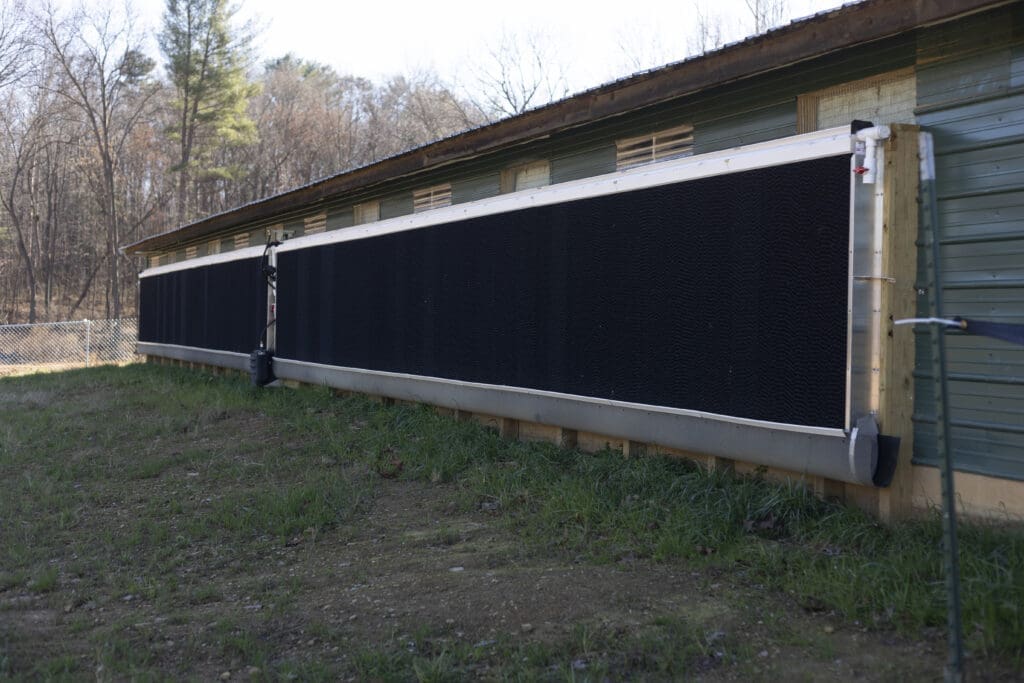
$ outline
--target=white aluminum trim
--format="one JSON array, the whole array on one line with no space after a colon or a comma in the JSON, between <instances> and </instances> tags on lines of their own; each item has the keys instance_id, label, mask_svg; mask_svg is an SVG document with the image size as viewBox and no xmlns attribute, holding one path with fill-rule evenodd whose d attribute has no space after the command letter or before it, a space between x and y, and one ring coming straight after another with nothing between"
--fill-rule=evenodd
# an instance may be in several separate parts
<instances>
[{"instance_id":1,"label":"white aluminum trim","mask_svg":"<svg viewBox=\"0 0 1024 683\"><path fill-rule=\"evenodd\" d=\"M172 272L202 267L239 260L261 257L265 249L263 245L210 255L166 265L149 268L139 273L139 278L154 276Z\"/></svg>"},{"instance_id":2,"label":"white aluminum trim","mask_svg":"<svg viewBox=\"0 0 1024 683\"><path fill-rule=\"evenodd\" d=\"M377 372L274 358L274 372L280 378L405 399L423 403L591 431L701 452L857 484L871 485L876 463L876 452L873 440L861 443L865 418L857 422L857 430L849 435L843 430L792 425L617 401L594 399L572 395L395 373ZM245 371L249 369L249 356L240 353L144 342L138 344L138 352Z\"/></svg>"},{"instance_id":3,"label":"white aluminum trim","mask_svg":"<svg viewBox=\"0 0 1024 683\"><path fill-rule=\"evenodd\" d=\"M574 401L579 403L638 410L650 413L658 413L760 428L769 428L774 430L843 438L847 433L842 429L798 425L716 414L700 411L621 401L504 385L496 385L428 376L328 365L275 357L274 361L275 367L291 364L331 372L342 372L370 377L375 376L401 380L425 382L443 385L498 391L526 396L540 396Z\"/></svg>"},{"instance_id":4,"label":"white aluminum trim","mask_svg":"<svg viewBox=\"0 0 1024 683\"><path fill-rule=\"evenodd\" d=\"M138 342L136 348L138 354L173 358L179 360L214 365L247 371L249 367L249 355L244 353L209 349L172 344L145 342Z\"/></svg>"},{"instance_id":5,"label":"white aluminum trim","mask_svg":"<svg viewBox=\"0 0 1024 683\"><path fill-rule=\"evenodd\" d=\"M857 166L857 154L851 156L850 167L849 220L848 241L848 266L847 293L846 350L844 428L849 431L852 425L853 335L853 321L854 311L853 306L854 268L855 258L854 249L856 229L856 198L857 176L854 170Z\"/></svg>"},{"instance_id":6,"label":"white aluminum trim","mask_svg":"<svg viewBox=\"0 0 1024 683\"><path fill-rule=\"evenodd\" d=\"M428 227L435 225L533 207L545 206L593 197L614 194L690 180L781 165L853 152L854 138L846 126L711 153L649 164L607 174L455 205L329 232L295 238L284 243L277 251L284 252L335 243L357 240Z\"/></svg>"},{"instance_id":7,"label":"white aluminum trim","mask_svg":"<svg viewBox=\"0 0 1024 683\"><path fill-rule=\"evenodd\" d=\"M791 425L571 395L392 373L375 372L279 359L274 359L274 372L277 377L315 385L323 385L366 394L380 395L432 405L591 432L705 454L863 485L872 485L876 460L874 442L859 439L854 441L851 459L851 437L842 430Z\"/></svg>"}]
</instances>

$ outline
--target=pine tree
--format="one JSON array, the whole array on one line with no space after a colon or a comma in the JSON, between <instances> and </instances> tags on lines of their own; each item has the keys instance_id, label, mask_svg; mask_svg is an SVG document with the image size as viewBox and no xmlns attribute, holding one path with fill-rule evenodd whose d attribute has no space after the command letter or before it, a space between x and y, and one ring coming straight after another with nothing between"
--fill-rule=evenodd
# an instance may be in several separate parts
<instances>
[{"instance_id":1,"label":"pine tree","mask_svg":"<svg viewBox=\"0 0 1024 683\"><path fill-rule=\"evenodd\" d=\"M176 92L175 121L169 126L168 133L180 151L174 170L178 172L177 215L181 224L190 220L197 209L190 200L197 185L210 180L232 178L236 170L217 165L213 152L226 146L240 146L253 143L256 136L255 126L247 112L247 104L257 89L248 81L246 70L250 57L251 31L236 28L231 24L237 8L230 6L226 0L167 0L159 43L166 62L167 75Z\"/></svg>"}]
</instances>

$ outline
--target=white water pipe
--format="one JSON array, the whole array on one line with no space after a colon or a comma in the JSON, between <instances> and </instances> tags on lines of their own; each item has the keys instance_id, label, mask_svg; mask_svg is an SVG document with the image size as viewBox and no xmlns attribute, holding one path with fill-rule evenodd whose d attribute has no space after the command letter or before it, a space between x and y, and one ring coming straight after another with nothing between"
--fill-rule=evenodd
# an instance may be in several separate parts
<instances>
[{"instance_id":1,"label":"white water pipe","mask_svg":"<svg viewBox=\"0 0 1024 683\"><path fill-rule=\"evenodd\" d=\"M877 143L890 137L891 133L889 126L881 125L860 130L856 134L857 140L865 144L864 157L864 166L866 170L862 176L862 179L865 184L872 184L876 183L878 167L876 151Z\"/></svg>"},{"instance_id":2,"label":"white water pipe","mask_svg":"<svg viewBox=\"0 0 1024 683\"><path fill-rule=\"evenodd\" d=\"M885 210L884 183L884 150L877 144L891 136L891 130L889 126L882 125L860 130L855 135L857 140L864 143L864 159L862 165L866 170L861 176L863 183L867 185L874 185L874 223L872 227L870 272L871 312L872 330L870 356L870 391L869 410L874 416L878 413L881 384L881 373L882 299L882 285L885 275L882 271L883 261Z\"/></svg>"}]
</instances>

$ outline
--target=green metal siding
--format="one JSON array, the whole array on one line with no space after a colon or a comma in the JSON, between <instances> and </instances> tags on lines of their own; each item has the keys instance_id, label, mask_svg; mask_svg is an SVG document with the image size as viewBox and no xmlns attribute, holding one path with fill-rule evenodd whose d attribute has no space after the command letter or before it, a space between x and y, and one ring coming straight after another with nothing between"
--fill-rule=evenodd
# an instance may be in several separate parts
<instances>
[{"instance_id":1,"label":"green metal siding","mask_svg":"<svg viewBox=\"0 0 1024 683\"><path fill-rule=\"evenodd\" d=\"M986 99L977 103L969 103L944 107L942 112L923 113L918 116L918 121L936 119L942 125L931 130L940 149L947 153L963 148L980 148L989 143L1000 145L1015 138L1024 138L1024 91L1016 94L1006 94L994 99Z\"/></svg>"},{"instance_id":2,"label":"green metal siding","mask_svg":"<svg viewBox=\"0 0 1024 683\"><path fill-rule=\"evenodd\" d=\"M1024 46L1018 45L1011 50L1011 62L1010 85L1014 89L1024 87ZM1017 30L1018 36L1022 29L1018 23Z\"/></svg>"},{"instance_id":3,"label":"green metal siding","mask_svg":"<svg viewBox=\"0 0 1024 683\"><path fill-rule=\"evenodd\" d=\"M354 226L354 219L352 207L345 207L343 208L333 208L328 210L326 220L326 230L328 231L350 227Z\"/></svg>"},{"instance_id":4,"label":"green metal siding","mask_svg":"<svg viewBox=\"0 0 1024 683\"><path fill-rule=\"evenodd\" d=\"M550 164L550 180L552 184L610 173L616 171L616 149L614 143L595 148L552 158Z\"/></svg>"},{"instance_id":5,"label":"green metal siding","mask_svg":"<svg viewBox=\"0 0 1024 683\"><path fill-rule=\"evenodd\" d=\"M797 130L797 118L796 101L795 97L787 101L747 110L709 120L699 120L695 122L694 139L694 154L700 154L795 135Z\"/></svg>"},{"instance_id":6,"label":"green metal siding","mask_svg":"<svg viewBox=\"0 0 1024 683\"><path fill-rule=\"evenodd\" d=\"M963 20L924 31L918 44L918 107L939 106L955 102L972 101L984 96L1002 93L1010 83L1010 56L1014 30L1013 19L1005 9L968 17Z\"/></svg>"},{"instance_id":7,"label":"green metal siding","mask_svg":"<svg viewBox=\"0 0 1024 683\"><path fill-rule=\"evenodd\" d=\"M490 174L461 179L452 181L452 203L457 204L497 196L500 192L500 174L496 172Z\"/></svg>"},{"instance_id":8,"label":"green metal siding","mask_svg":"<svg viewBox=\"0 0 1024 683\"><path fill-rule=\"evenodd\" d=\"M305 222L301 219L294 220L285 222L283 226L286 231L292 231L292 237L299 237L305 234Z\"/></svg>"},{"instance_id":9,"label":"green metal siding","mask_svg":"<svg viewBox=\"0 0 1024 683\"><path fill-rule=\"evenodd\" d=\"M220 251L225 252L234 251L234 241L233 237L228 237L221 240L221 244Z\"/></svg>"},{"instance_id":10,"label":"green metal siding","mask_svg":"<svg viewBox=\"0 0 1024 683\"><path fill-rule=\"evenodd\" d=\"M1024 5L1017 5L970 17L957 24L923 31L919 39L918 98L918 123L935 136L943 295L946 314L1006 322L1024 322L1024 92L1019 90L1024 72L1021 57L1024 52ZM1024 348L982 337L952 334L947 343L953 457L958 470L1024 480ZM914 462L936 465L934 399L927 330L917 330ZM924 296L920 296L918 309L924 312ZM924 287L922 272L919 267L919 287Z\"/></svg>"},{"instance_id":11,"label":"green metal siding","mask_svg":"<svg viewBox=\"0 0 1024 683\"><path fill-rule=\"evenodd\" d=\"M412 193L388 197L381 200L380 207L380 219L383 220L397 217L413 213L413 204Z\"/></svg>"}]
</instances>

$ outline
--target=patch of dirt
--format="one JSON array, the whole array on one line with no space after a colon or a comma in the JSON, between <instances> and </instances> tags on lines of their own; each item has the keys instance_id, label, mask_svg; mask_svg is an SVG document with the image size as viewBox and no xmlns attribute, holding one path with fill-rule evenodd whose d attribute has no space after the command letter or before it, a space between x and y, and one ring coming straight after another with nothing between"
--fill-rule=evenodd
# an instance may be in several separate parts
<instances>
[{"instance_id":1,"label":"patch of dirt","mask_svg":"<svg viewBox=\"0 0 1024 683\"><path fill-rule=\"evenodd\" d=\"M295 564L324 599L323 609L341 623L355 615L351 628L370 640L395 630L410 630L427 623L441 630L449 627L471 641L486 640L501 632L522 632L524 623L531 638L548 639L564 636L573 623L595 619L627 625L647 621L651 613L673 610L680 596L695 594L695 579L689 575L678 575L654 566L640 572L628 567L569 565L531 559L510 532L485 515L470 519L443 512L445 500L434 494L442 490L399 482L377 501L368 524L356 537L330 551L331 564L325 564L319 553L309 553Z\"/></svg>"},{"instance_id":2,"label":"patch of dirt","mask_svg":"<svg viewBox=\"0 0 1024 683\"><path fill-rule=\"evenodd\" d=\"M0 365L0 377L11 377L29 375L39 373L51 373L83 368L87 367L83 360L73 362L33 363ZM94 361L90 363L91 368L100 365L115 365L122 366L140 361L134 359L129 361Z\"/></svg>"},{"instance_id":3,"label":"patch of dirt","mask_svg":"<svg viewBox=\"0 0 1024 683\"><path fill-rule=\"evenodd\" d=\"M298 559L293 570L309 580L326 619L351 633L355 640L371 643L427 625L470 643L485 644L507 633L518 639L555 642L571 638L576 624L589 624L609 633L629 634L662 618L680 617L696 625L710 641L721 640L724 648L752 653L755 665L729 666L727 661L701 674L704 679L741 680L785 674L787 680L896 679L928 680L941 678L945 642L906 643L865 629L845 627L834 615L805 613L799 606L757 588L730 582L721 572L684 570L641 560L607 566L561 563L527 554L514 536L493 516L452 514L445 488L402 482L389 485L357 536L322 553L325 543Z\"/></svg>"},{"instance_id":4,"label":"patch of dirt","mask_svg":"<svg viewBox=\"0 0 1024 683\"><path fill-rule=\"evenodd\" d=\"M170 675L245 680L263 675L253 651L267 652L273 661L318 662L350 672L353 653L368 648L392 649L425 631L437 640L485 650L496 643L563 643L579 638L579 624L621 641L663 619L681 619L692 626L705 656L692 674L702 680L940 680L946 644L942 632L922 642L907 642L845 622L825 612L807 611L787 598L744 583L729 571L661 565L642 560L603 565L566 563L529 552L499 518L484 512L457 512L451 487L383 479L371 510L350 527L323 534L304 534L258 558L207 557L178 573L203 577L189 604L168 606L139 595L118 596L96 604L60 592L34 596L12 589L0 593L0 636L8 638L9 666L25 666L58 643L81 661L79 671L102 671L95 645L98 634L119 635L147 652L148 664ZM1014 671L971 671L973 680L1013 680ZM476 675L489 679L497 673L483 668Z\"/></svg>"}]
</instances>

